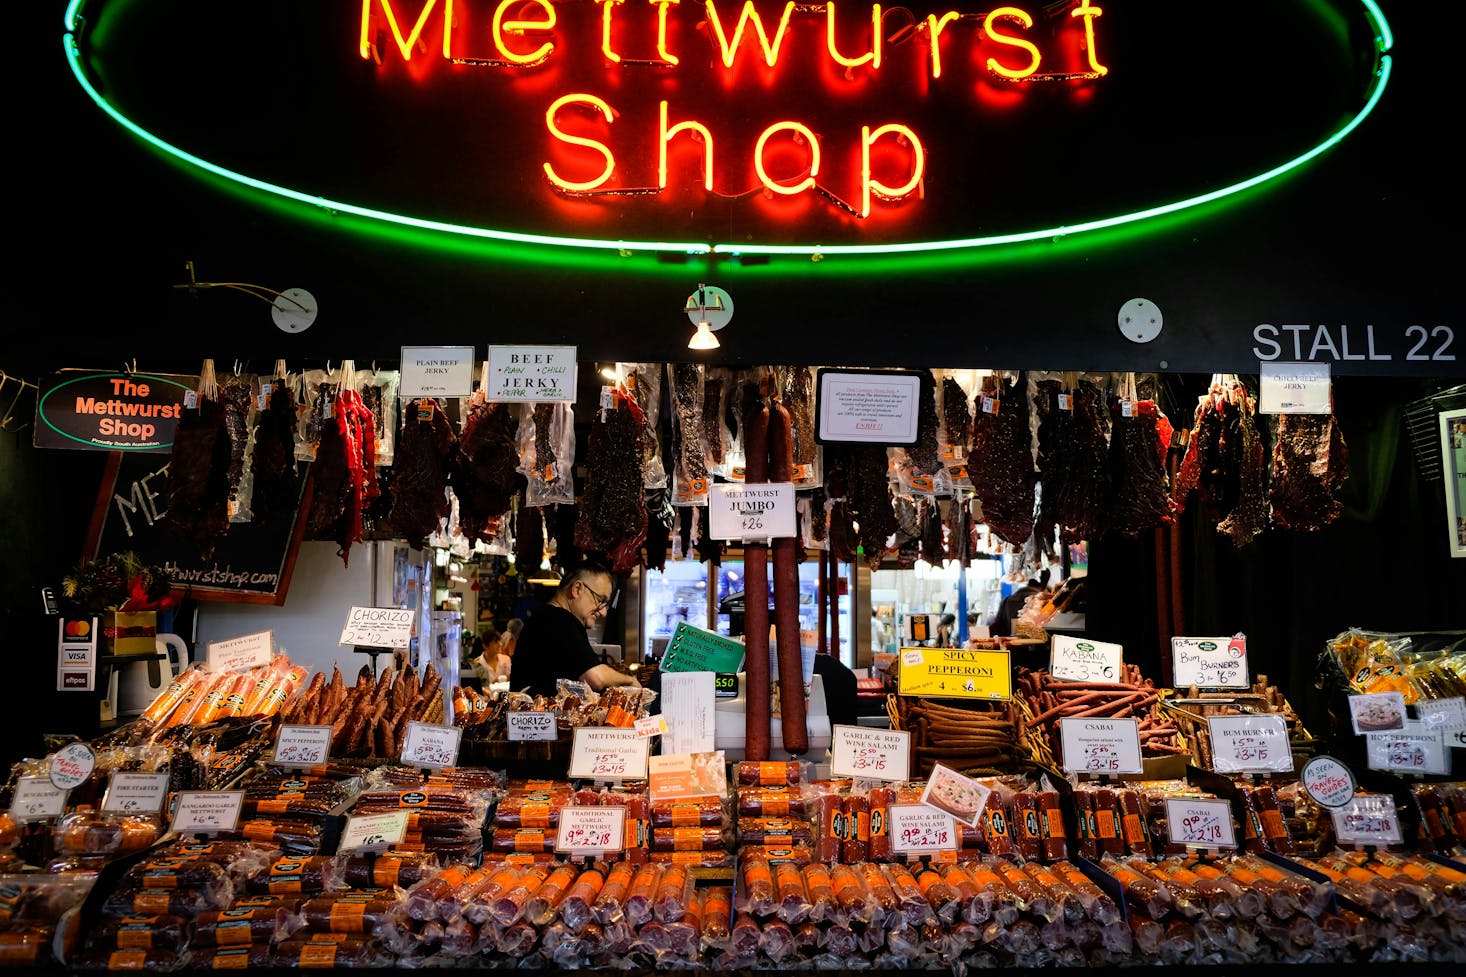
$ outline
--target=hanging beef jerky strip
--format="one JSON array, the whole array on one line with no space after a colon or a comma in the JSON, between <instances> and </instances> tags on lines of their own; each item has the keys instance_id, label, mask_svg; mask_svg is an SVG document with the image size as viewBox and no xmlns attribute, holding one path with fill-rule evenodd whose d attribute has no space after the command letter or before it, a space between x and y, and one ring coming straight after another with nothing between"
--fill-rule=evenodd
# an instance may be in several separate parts
<instances>
[{"instance_id":1,"label":"hanging beef jerky strip","mask_svg":"<svg viewBox=\"0 0 1466 977\"><path fill-rule=\"evenodd\" d=\"M555 467L557 461L551 434L556 405L553 401L534 404L533 419L535 438L535 454L534 469L540 479L546 482L554 482L560 476Z\"/></svg>"},{"instance_id":2,"label":"hanging beef jerky strip","mask_svg":"<svg viewBox=\"0 0 1466 977\"><path fill-rule=\"evenodd\" d=\"M1264 482L1266 463L1265 451L1251 400L1242 389L1235 410L1238 416L1238 430L1236 450L1238 470L1238 497L1229 514L1217 527L1218 532L1228 536L1237 547L1245 546L1267 527L1268 511Z\"/></svg>"},{"instance_id":3,"label":"hanging beef jerky strip","mask_svg":"<svg viewBox=\"0 0 1466 977\"><path fill-rule=\"evenodd\" d=\"M823 486L817 486L810 494L810 510L811 514L810 529L810 537L815 543L827 541L829 523L827 510L828 496Z\"/></svg>"},{"instance_id":4,"label":"hanging beef jerky strip","mask_svg":"<svg viewBox=\"0 0 1466 977\"><path fill-rule=\"evenodd\" d=\"M944 530L939 501L935 499L922 499L920 507L920 549L921 557L934 567L940 567L945 563L947 556L944 539Z\"/></svg>"},{"instance_id":5,"label":"hanging beef jerky strip","mask_svg":"<svg viewBox=\"0 0 1466 977\"><path fill-rule=\"evenodd\" d=\"M795 468L813 463L817 446L815 440L814 401L814 387L813 372L809 367L801 366L792 369L787 389L782 400L791 417L794 459Z\"/></svg>"},{"instance_id":6,"label":"hanging beef jerky strip","mask_svg":"<svg viewBox=\"0 0 1466 977\"><path fill-rule=\"evenodd\" d=\"M459 501L459 524L464 535L471 540L491 541L498 530L499 519L508 511L523 479L518 471L519 461L516 438L517 420L507 404L475 400L470 409L450 474L450 483Z\"/></svg>"},{"instance_id":7,"label":"hanging beef jerky strip","mask_svg":"<svg viewBox=\"0 0 1466 977\"><path fill-rule=\"evenodd\" d=\"M339 535L351 493L350 450L344 430L333 413L331 417L323 419L320 428L320 439L311 469L313 481L312 501L307 521L306 538L314 540L335 540Z\"/></svg>"},{"instance_id":8,"label":"hanging beef jerky strip","mask_svg":"<svg viewBox=\"0 0 1466 977\"><path fill-rule=\"evenodd\" d=\"M273 383L268 399L266 409L257 413L254 426L254 443L250 460L252 479L251 505L252 522L265 526L276 518L284 518L293 511L297 500L298 479L294 455L296 420L296 405L293 392L283 379L277 378Z\"/></svg>"},{"instance_id":9,"label":"hanging beef jerky strip","mask_svg":"<svg viewBox=\"0 0 1466 977\"><path fill-rule=\"evenodd\" d=\"M543 515L540 508L526 505L524 496L521 496L515 519L514 545L516 565L522 572L529 573L540 566L543 558L545 540Z\"/></svg>"},{"instance_id":10,"label":"hanging beef jerky strip","mask_svg":"<svg viewBox=\"0 0 1466 977\"><path fill-rule=\"evenodd\" d=\"M1061 463L1062 451L1066 441L1072 437L1073 413L1060 405L1060 397L1066 394L1061 381L1053 379L1043 379L1036 382L1033 402L1038 421L1036 434L1037 456L1036 463L1039 474L1038 503L1035 530L1039 539L1045 543L1055 536L1058 523L1058 506L1063 490L1066 470Z\"/></svg>"},{"instance_id":11,"label":"hanging beef jerky strip","mask_svg":"<svg viewBox=\"0 0 1466 977\"><path fill-rule=\"evenodd\" d=\"M218 394L225 413L225 431L228 437L230 457L226 476L231 497L237 492L244 470L245 455L249 440L249 416L252 406L252 393L253 383L251 377L237 374L228 374L218 384Z\"/></svg>"},{"instance_id":12,"label":"hanging beef jerky strip","mask_svg":"<svg viewBox=\"0 0 1466 977\"><path fill-rule=\"evenodd\" d=\"M886 547L886 543L897 527L888 475L887 448L861 445L854 449L854 463L849 474L851 478L851 495L849 501L853 517L859 523L858 540L867 564L873 569L877 567Z\"/></svg>"},{"instance_id":13,"label":"hanging beef jerky strip","mask_svg":"<svg viewBox=\"0 0 1466 977\"><path fill-rule=\"evenodd\" d=\"M972 417L965 390L958 381L948 375L942 379L942 403L943 425L947 441L960 458L968 453Z\"/></svg>"},{"instance_id":14,"label":"hanging beef jerky strip","mask_svg":"<svg viewBox=\"0 0 1466 977\"><path fill-rule=\"evenodd\" d=\"M673 364L673 387L677 434L677 463L686 480L706 480L708 475L702 442L703 422L704 373L701 364L689 363Z\"/></svg>"},{"instance_id":15,"label":"hanging beef jerky strip","mask_svg":"<svg viewBox=\"0 0 1466 977\"><path fill-rule=\"evenodd\" d=\"M1173 520L1173 512L1167 488L1167 479L1158 451L1159 436L1157 432L1159 410L1153 401L1132 401L1130 417L1123 416L1120 398L1111 398L1111 413L1113 432L1110 443L1110 492L1107 510L1110 529L1132 537Z\"/></svg>"},{"instance_id":16,"label":"hanging beef jerky strip","mask_svg":"<svg viewBox=\"0 0 1466 977\"><path fill-rule=\"evenodd\" d=\"M231 449L226 427L225 409L222 402L200 395L197 409L184 409L176 427L168 476L168 518L165 523L173 534L198 546L203 559L209 560L219 539L228 533L228 473L231 460Z\"/></svg>"},{"instance_id":17,"label":"hanging beef jerky strip","mask_svg":"<svg viewBox=\"0 0 1466 977\"><path fill-rule=\"evenodd\" d=\"M1081 379L1071 394L1072 418L1067 437L1056 446L1059 489L1054 514L1063 544L1075 543L1096 537L1100 533L1108 482L1109 423L1102 395L1094 382Z\"/></svg>"},{"instance_id":18,"label":"hanging beef jerky strip","mask_svg":"<svg viewBox=\"0 0 1466 977\"><path fill-rule=\"evenodd\" d=\"M642 473L637 447L641 424L640 411L633 402L622 400L616 408L605 411L605 420L592 423L587 450L587 478L574 527L574 543L578 549L606 554L618 572L634 566L647 530L647 518Z\"/></svg>"},{"instance_id":19,"label":"hanging beef jerky strip","mask_svg":"<svg viewBox=\"0 0 1466 977\"><path fill-rule=\"evenodd\" d=\"M973 446L968 458L968 474L990 531L1012 545L1023 545L1033 532L1036 475L1034 466L1025 375L1021 374L1011 385L991 376L983 391L994 398L991 410L983 410L983 394L979 394L975 407Z\"/></svg>"},{"instance_id":20,"label":"hanging beef jerky strip","mask_svg":"<svg viewBox=\"0 0 1466 977\"><path fill-rule=\"evenodd\" d=\"M455 452L457 440L450 423L436 400L428 398L410 401L405 410L394 457L393 478L390 488L392 499L389 522L414 548L420 548L426 537L437 530L441 520L451 514L451 503L446 494L450 460Z\"/></svg>"},{"instance_id":21,"label":"hanging beef jerky strip","mask_svg":"<svg viewBox=\"0 0 1466 977\"><path fill-rule=\"evenodd\" d=\"M1192 428L1188 438L1187 446L1174 478L1171 491L1172 501L1178 516L1199 484L1201 474L1201 444L1205 427L1209 423L1208 415L1212 410L1211 397L1204 397L1199 400L1194 416ZM1216 433L1219 437L1219 426Z\"/></svg>"},{"instance_id":22,"label":"hanging beef jerky strip","mask_svg":"<svg viewBox=\"0 0 1466 977\"><path fill-rule=\"evenodd\" d=\"M706 448L707 458L715 465L724 463L724 447L722 433L722 407L724 378L712 372L704 380L703 393L702 420L703 430L702 435Z\"/></svg>"},{"instance_id":23,"label":"hanging beef jerky strip","mask_svg":"<svg viewBox=\"0 0 1466 977\"><path fill-rule=\"evenodd\" d=\"M1348 476L1348 448L1334 415L1278 414L1269 493L1272 522L1278 528L1305 531L1316 531L1333 522L1342 510L1342 505L1335 497L1338 488Z\"/></svg>"},{"instance_id":24,"label":"hanging beef jerky strip","mask_svg":"<svg viewBox=\"0 0 1466 977\"><path fill-rule=\"evenodd\" d=\"M940 449L937 441L938 417L936 406L935 384L930 371L924 371L919 392L916 442L905 449L917 474L932 475L941 469Z\"/></svg>"}]
</instances>

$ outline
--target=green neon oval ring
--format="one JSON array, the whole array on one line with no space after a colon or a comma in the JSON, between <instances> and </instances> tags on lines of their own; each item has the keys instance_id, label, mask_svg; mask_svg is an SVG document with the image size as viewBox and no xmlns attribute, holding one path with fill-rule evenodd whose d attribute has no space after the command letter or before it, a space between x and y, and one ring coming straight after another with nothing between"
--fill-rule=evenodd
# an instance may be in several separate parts
<instances>
[{"instance_id":1,"label":"green neon oval ring","mask_svg":"<svg viewBox=\"0 0 1466 977\"><path fill-rule=\"evenodd\" d=\"M693 255L885 255L965 251L1048 240L1127 225L1199 207L1265 184L1311 161L1342 141L1371 114L1387 87L1391 72L1393 38L1388 23L1374 0L1360 0L1374 31L1378 59L1374 83L1363 107L1328 138L1302 154L1243 181L1182 200L1116 216L1068 225L984 237L876 245L771 245L593 239L522 233L425 219L342 202L262 181L213 164L165 141L132 122L107 101L90 82L82 69L75 35L77 11L86 0L71 0L65 15L64 51L78 84L101 110L132 134L186 164L242 186L310 206L415 229L493 241L591 250L677 252Z\"/></svg>"}]
</instances>

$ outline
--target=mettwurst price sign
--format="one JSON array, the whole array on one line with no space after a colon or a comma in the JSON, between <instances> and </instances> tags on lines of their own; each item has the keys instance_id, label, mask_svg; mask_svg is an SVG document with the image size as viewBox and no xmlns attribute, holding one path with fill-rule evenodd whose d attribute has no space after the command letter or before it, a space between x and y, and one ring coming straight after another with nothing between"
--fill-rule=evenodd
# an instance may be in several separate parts
<instances>
[{"instance_id":1,"label":"mettwurst price sign","mask_svg":"<svg viewBox=\"0 0 1466 977\"><path fill-rule=\"evenodd\" d=\"M908 732L842 725L834 725L831 752L831 775L835 777L850 777L902 783L909 779L910 757L910 736Z\"/></svg>"},{"instance_id":2,"label":"mettwurst price sign","mask_svg":"<svg viewBox=\"0 0 1466 977\"><path fill-rule=\"evenodd\" d=\"M889 834L892 853L898 855L923 855L946 851L956 851L958 847L958 832L952 815L923 804L910 805L892 805L889 809Z\"/></svg>"},{"instance_id":3,"label":"mettwurst price sign","mask_svg":"<svg viewBox=\"0 0 1466 977\"><path fill-rule=\"evenodd\" d=\"M709 510L709 535L715 539L732 540L736 539L755 540L791 537L796 534L795 504L795 487L792 483L737 484L716 483L710 487Z\"/></svg>"},{"instance_id":4,"label":"mettwurst price sign","mask_svg":"<svg viewBox=\"0 0 1466 977\"><path fill-rule=\"evenodd\" d=\"M611 781L642 780L646 778L650 740L639 735L635 730L579 727L575 729L569 772L570 777Z\"/></svg>"}]
</instances>

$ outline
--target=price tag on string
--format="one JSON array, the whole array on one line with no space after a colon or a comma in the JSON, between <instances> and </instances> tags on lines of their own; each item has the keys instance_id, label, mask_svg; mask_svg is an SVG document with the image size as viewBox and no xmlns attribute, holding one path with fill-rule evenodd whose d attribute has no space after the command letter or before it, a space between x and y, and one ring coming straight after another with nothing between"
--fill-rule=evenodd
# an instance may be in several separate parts
<instances>
[{"instance_id":1,"label":"price tag on string","mask_svg":"<svg viewBox=\"0 0 1466 977\"><path fill-rule=\"evenodd\" d=\"M1050 673L1055 679L1068 681L1113 683L1123 681L1123 645L1054 634L1051 639Z\"/></svg>"},{"instance_id":2,"label":"price tag on string","mask_svg":"<svg viewBox=\"0 0 1466 977\"><path fill-rule=\"evenodd\" d=\"M282 725L277 736L272 760L276 765L292 769L305 769L326 764L328 760L333 727L324 725Z\"/></svg>"},{"instance_id":3,"label":"price tag on string","mask_svg":"<svg viewBox=\"0 0 1466 977\"><path fill-rule=\"evenodd\" d=\"M554 713L547 711L514 711L505 714L508 742L525 741L556 741L558 737L558 723Z\"/></svg>"},{"instance_id":4,"label":"price tag on string","mask_svg":"<svg viewBox=\"0 0 1466 977\"><path fill-rule=\"evenodd\" d=\"M831 776L836 777L860 778L890 782L903 782L909 779L910 759L910 732L844 725L834 725L832 735L831 758Z\"/></svg>"},{"instance_id":5,"label":"price tag on string","mask_svg":"<svg viewBox=\"0 0 1466 977\"><path fill-rule=\"evenodd\" d=\"M575 729L569 771L570 777L609 781L646 780L650 740L633 729L595 728L581 727Z\"/></svg>"},{"instance_id":6,"label":"price tag on string","mask_svg":"<svg viewBox=\"0 0 1466 977\"><path fill-rule=\"evenodd\" d=\"M890 806L888 816L888 829L893 855L918 855L957 850L959 839L955 820L952 815L923 804Z\"/></svg>"},{"instance_id":7,"label":"price tag on string","mask_svg":"<svg viewBox=\"0 0 1466 977\"><path fill-rule=\"evenodd\" d=\"M1293 773L1294 765L1285 717L1269 713L1265 715L1236 715L1207 717L1208 733L1211 739L1214 770L1218 772L1268 772Z\"/></svg>"},{"instance_id":8,"label":"price tag on string","mask_svg":"<svg viewBox=\"0 0 1466 977\"><path fill-rule=\"evenodd\" d=\"M1096 719L1076 718L1064 718L1059 721L1064 772L1099 775L1114 775L1143 772L1137 718Z\"/></svg>"},{"instance_id":9,"label":"price tag on string","mask_svg":"<svg viewBox=\"0 0 1466 977\"><path fill-rule=\"evenodd\" d=\"M561 809L555 844L555 852L576 855L598 855L610 852L621 852L625 849L624 834L627 809L623 806L566 806Z\"/></svg>"},{"instance_id":10,"label":"price tag on string","mask_svg":"<svg viewBox=\"0 0 1466 977\"><path fill-rule=\"evenodd\" d=\"M1193 685L1202 688L1249 688L1250 675L1247 657L1246 638L1239 635L1234 637L1197 638L1172 637L1173 687L1183 689Z\"/></svg>"},{"instance_id":11,"label":"price tag on string","mask_svg":"<svg viewBox=\"0 0 1466 977\"><path fill-rule=\"evenodd\" d=\"M24 776L17 778L9 813L16 821L32 821L58 817L63 813L65 801L68 791L57 788L48 777L36 776Z\"/></svg>"},{"instance_id":12,"label":"price tag on string","mask_svg":"<svg viewBox=\"0 0 1466 977\"><path fill-rule=\"evenodd\" d=\"M105 814L123 814L152 815L161 812L166 802L169 783L169 774L162 772L131 772L113 771L100 809Z\"/></svg>"},{"instance_id":13,"label":"price tag on string","mask_svg":"<svg viewBox=\"0 0 1466 977\"><path fill-rule=\"evenodd\" d=\"M338 845L338 851L353 851L362 853L386 851L402 843L406 835L410 811L396 811L369 815L355 815L348 817Z\"/></svg>"},{"instance_id":14,"label":"price tag on string","mask_svg":"<svg viewBox=\"0 0 1466 977\"><path fill-rule=\"evenodd\" d=\"M1392 796L1383 794L1361 794L1355 796L1345 805L1332 811L1336 838L1340 845L1377 846L1381 847L1404 842Z\"/></svg>"},{"instance_id":15,"label":"price tag on string","mask_svg":"<svg viewBox=\"0 0 1466 977\"><path fill-rule=\"evenodd\" d=\"M245 796L245 791L185 791L179 793L176 807L169 830L179 834L214 834L234 831L237 827Z\"/></svg>"},{"instance_id":16,"label":"price tag on string","mask_svg":"<svg viewBox=\"0 0 1466 977\"><path fill-rule=\"evenodd\" d=\"M459 751L462 731L460 727L409 721L399 758L404 765L417 768L445 769L456 765Z\"/></svg>"},{"instance_id":17,"label":"price tag on string","mask_svg":"<svg viewBox=\"0 0 1466 977\"><path fill-rule=\"evenodd\" d=\"M1221 850L1234 850L1237 846L1231 806L1229 800L1192 797L1168 797L1166 801L1168 834L1171 842L1188 847Z\"/></svg>"}]
</instances>

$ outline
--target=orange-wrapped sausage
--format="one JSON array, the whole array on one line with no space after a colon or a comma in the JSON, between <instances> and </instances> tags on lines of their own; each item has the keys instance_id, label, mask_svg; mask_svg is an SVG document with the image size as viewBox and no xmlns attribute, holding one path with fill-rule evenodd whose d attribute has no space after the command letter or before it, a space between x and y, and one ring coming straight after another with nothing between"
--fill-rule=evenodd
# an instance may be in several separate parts
<instances>
[{"instance_id":1,"label":"orange-wrapped sausage","mask_svg":"<svg viewBox=\"0 0 1466 977\"><path fill-rule=\"evenodd\" d=\"M650 803L651 822L654 828L677 828L722 826L725 817L721 798L713 796L674 799L663 799Z\"/></svg>"},{"instance_id":2,"label":"orange-wrapped sausage","mask_svg":"<svg viewBox=\"0 0 1466 977\"><path fill-rule=\"evenodd\" d=\"M737 784L741 786L771 786L796 785L803 782L803 764L798 761L766 761L744 760L737 764Z\"/></svg>"},{"instance_id":3,"label":"orange-wrapped sausage","mask_svg":"<svg viewBox=\"0 0 1466 977\"><path fill-rule=\"evenodd\" d=\"M195 918L193 926L193 944L200 946L243 946L255 943L270 943L288 934L291 915L281 908L232 908L201 913Z\"/></svg>"},{"instance_id":4,"label":"orange-wrapped sausage","mask_svg":"<svg viewBox=\"0 0 1466 977\"><path fill-rule=\"evenodd\" d=\"M791 847L797 845L809 845L813 837L813 830L809 821L787 818L739 818L737 829L739 844L757 844L772 847Z\"/></svg>"},{"instance_id":5,"label":"orange-wrapped sausage","mask_svg":"<svg viewBox=\"0 0 1466 977\"><path fill-rule=\"evenodd\" d=\"M728 833L723 827L694 827L692 828L654 828L652 832L652 852L726 850L730 844Z\"/></svg>"}]
</instances>

